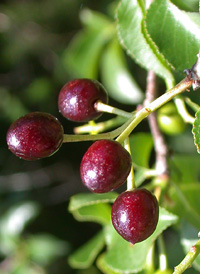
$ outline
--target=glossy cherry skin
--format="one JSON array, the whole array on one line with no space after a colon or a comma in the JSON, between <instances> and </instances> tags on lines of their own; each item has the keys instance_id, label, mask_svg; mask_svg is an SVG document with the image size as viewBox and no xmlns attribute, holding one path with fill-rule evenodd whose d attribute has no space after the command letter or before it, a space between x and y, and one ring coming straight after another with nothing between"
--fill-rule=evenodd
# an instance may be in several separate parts
<instances>
[{"instance_id":1,"label":"glossy cherry skin","mask_svg":"<svg viewBox=\"0 0 200 274\"><path fill-rule=\"evenodd\" d=\"M143 241L149 237L154 231L157 225L159 213L159 208L157 200L155 196L145 189L136 189L132 191L128 191L124 192L118 196L113 205L111 215L113 225L116 230L124 239L133 244Z\"/></svg>"},{"instance_id":2,"label":"glossy cherry skin","mask_svg":"<svg viewBox=\"0 0 200 274\"><path fill-rule=\"evenodd\" d=\"M8 130L7 135L7 140L8 148L17 156L23 159L28 160L34 160L50 156L58 150L62 144L63 140L63 128L59 121L53 116L47 113L38 112L34 112L26 115L20 118L13 123Z\"/></svg>"},{"instance_id":3,"label":"glossy cherry skin","mask_svg":"<svg viewBox=\"0 0 200 274\"><path fill-rule=\"evenodd\" d=\"M72 121L81 122L85 122L96 119L103 114L95 110L94 106L95 102L100 101L107 104L108 100L107 93L103 86L96 80L84 79L77 79L71 81L64 85L59 94L58 99L58 107L63 116L68 119Z\"/></svg>"},{"instance_id":4,"label":"glossy cherry skin","mask_svg":"<svg viewBox=\"0 0 200 274\"><path fill-rule=\"evenodd\" d=\"M110 140L99 140L92 144L84 155L81 162L80 170L81 178L84 184L90 191L98 193L103 193L111 191L117 188L125 182L130 171L131 167L131 156L118 142Z\"/></svg>"}]
</instances>

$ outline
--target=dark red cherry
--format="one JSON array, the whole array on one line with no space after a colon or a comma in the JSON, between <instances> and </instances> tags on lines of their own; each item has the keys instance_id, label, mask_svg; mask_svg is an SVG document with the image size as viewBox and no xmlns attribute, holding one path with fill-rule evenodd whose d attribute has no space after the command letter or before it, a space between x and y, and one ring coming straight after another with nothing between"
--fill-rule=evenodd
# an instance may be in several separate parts
<instances>
[{"instance_id":1,"label":"dark red cherry","mask_svg":"<svg viewBox=\"0 0 200 274\"><path fill-rule=\"evenodd\" d=\"M58 150L62 144L63 140L63 128L59 121L53 116L47 113L34 112L26 115L20 118L13 123L8 130L7 135L7 140L8 148L17 156L23 159L28 160L34 160L50 156Z\"/></svg>"},{"instance_id":2,"label":"dark red cherry","mask_svg":"<svg viewBox=\"0 0 200 274\"><path fill-rule=\"evenodd\" d=\"M145 189L136 189L132 191L127 191L120 194L113 204L111 216L113 225L116 230L124 239L133 244L140 242L148 238L154 231L157 225L159 213L159 208L157 200L155 196Z\"/></svg>"},{"instance_id":3,"label":"dark red cherry","mask_svg":"<svg viewBox=\"0 0 200 274\"><path fill-rule=\"evenodd\" d=\"M80 170L81 178L84 184L87 188L93 192L99 193L103 193L108 192L117 188L123 184L126 180L129 174L131 167L131 157L129 153L117 142L112 140L99 140L92 144L84 155L81 162Z\"/></svg>"},{"instance_id":4,"label":"dark red cherry","mask_svg":"<svg viewBox=\"0 0 200 274\"><path fill-rule=\"evenodd\" d=\"M58 106L59 110L65 118L73 121L80 122L86 122L98 118L102 113L95 110L94 105L98 100L106 104L108 100L107 93L103 86L99 82L95 80L85 79L77 79L71 81L64 85L59 94L58 101Z\"/></svg>"}]
</instances>

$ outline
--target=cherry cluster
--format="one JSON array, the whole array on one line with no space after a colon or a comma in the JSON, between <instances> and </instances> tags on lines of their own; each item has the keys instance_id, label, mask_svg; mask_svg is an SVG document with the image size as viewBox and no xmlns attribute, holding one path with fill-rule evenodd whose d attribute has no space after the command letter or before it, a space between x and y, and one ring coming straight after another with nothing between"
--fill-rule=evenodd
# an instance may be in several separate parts
<instances>
[{"instance_id":1,"label":"cherry cluster","mask_svg":"<svg viewBox=\"0 0 200 274\"><path fill-rule=\"evenodd\" d=\"M116 189L123 184L124 184L130 172L132 164L131 154L118 142L110 139L101 139L92 144L83 156L80 167L81 178L84 185L91 191L97 193L105 193ZM13 123L8 130L7 135L7 140L8 148L17 156L26 160L35 160L50 156L56 152L62 146L64 135L64 131L62 126L58 119L48 113L34 112L26 115L20 118ZM142 241L149 237L155 230L158 221L159 209L157 199L152 193L145 189L133 189L121 193L113 204L111 216L113 225L117 232L126 240L134 244ZM59 94L58 99L58 106L59 110L64 117L72 121L81 122L85 122L96 119L102 115L102 112L98 111L95 106L97 102L108 103L108 98L107 93L104 87L96 80L84 79L77 79L71 81L64 85Z\"/></svg>"}]
</instances>

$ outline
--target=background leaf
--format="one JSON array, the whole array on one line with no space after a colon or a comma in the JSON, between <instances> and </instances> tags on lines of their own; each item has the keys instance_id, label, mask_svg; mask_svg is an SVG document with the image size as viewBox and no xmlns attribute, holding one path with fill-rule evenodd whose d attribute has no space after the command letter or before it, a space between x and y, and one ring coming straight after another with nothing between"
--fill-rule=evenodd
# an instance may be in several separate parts
<instances>
[{"instance_id":1,"label":"background leaf","mask_svg":"<svg viewBox=\"0 0 200 274\"><path fill-rule=\"evenodd\" d=\"M84 8L80 13L80 18L82 25L88 29L98 31L102 30L102 28L105 28L109 26L112 22L105 14L99 12L86 8Z\"/></svg>"},{"instance_id":2,"label":"background leaf","mask_svg":"<svg viewBox=\"0 0 200 274\"><path fill-rule=\"evenodd\" d=\"M185 184L198 182L200 174L200 168L199 170L200 162L200 158L198 154L192 155L180 154L176 154L170 158L169 162L171 173L171 180L177 183L178 184L185 183Z\"/></svg>"},{"instance_id":3,"label":"background leaf","mask_svg":"<svg viewBox=\"0 0 200 274\"><path fill-rule=\"evenodd\" d=\"M182 71L187 68L191 68L194 63L195 63L197 54L199 49L200 39L200 14L196 13L191 13L183 11L179 9L168 0L157 0L153 2L148 11L146 20L147 24L147 29L152 38L157 45L160 51L165 57L177 70ZM157 26L158 22L159 22L160 27Z\"/></svg>"},{"instance_id":4,"label":"background leaf","mask_svg":"<svg viewBox=\"0 0 200 274\"><path fill-rule=\"evenodd\" d=\"M199 202L200 188L200 184L198 183L192 183L188 182L188 184L181 184L179 185L174 183L170 190L170 196L173 202L169 207L170 210L179 216L183 219L187 220L188 222L198 228L200 227L200 206Z\"/></svg>"},{"instance_id":5,"label":"background leaf","mask_svg":"<svg viewBox=\"0 0 200 274\"><path fill-rule=\"evenodd\" d=\"M165 59L159 52L155 44L151 39L146 30L145 24L143 22L145 16L145 12L144 7L142 1L132 0L133 1L126 0L122 0L117 11L118 27L118 34L120 42L126 50L129 55L141 66L148 70L153 70L156 74L165 79L170 79L168 80L173 81L173 77L170 69Z\"/></svg>"},{"instance_id":6,"label":"background leaf","mask_svg":"<svg viewBox=\"0 0 200 274\"><path fill-rule=\"evenodd\" d=\"M150 156L153 146L153 140L151 134L147 133L139 132L141 133L132 134L130 137L130 141L131 153L134 164L136 164L136 165L148 168L149 166L149 160Z\"/></svg>"},{"instance_id":7,"label":"background leaf","mask_svg":"<svg viewBox=\"0 0 200 274\"><path fill-rule=\"evenodd\" d=\"M117 193L111 192L110 193L102 194L92 194L94 193L86 194L78 194L72 197L70 201L69 207L69 211L73 214L76 219L80 221L92 221L97 222L104 225L109 223L110 221L111 207L108 203L114 202L114 201L118 195Z\"/></svg>"},{"instance_id":8,"label":"background leaf","mask_svg":"<svg viewBox=\"0 0 200 274\"><path fill-rule=\"evenodd\" d=\"M27 249L28 253L31 259L32 260L37 263L41 265L46 265L50 263L58 257L65 255L66 255L69 250L69 248L68 244L64 241L58 239L52 235L48 234L41 234L37 235L31 236L26 240Z\"/></svg>"},{"instance_id":9,"label":"background leaf","mask_svg":"<svg viewBox=\"0 0 200 274\"><path fill-rule=\"evenodd\" d=\"M94 261L96 257L103 247L105 243L104 237L104 233L102 231L100 232L92 238L85 244L75 251L73 254L69 256L68 261L72 268L87 268L91 266Z\"/></svg>"},{"instance_id":10,"label":"background leaf","mask_svg":"<svg viewBox=\"0 0 200 274\"><path fill-rule=\"evenodd\" d=\"M137 104L141 102L144 96L141 90L129 71L124 58L122 49L117 40L113 40L107 47L104 51L101 60L101 69L102 81L107 89L109 96L115 100L125 104Z\"/></svg>"},{"instance_id":11,"label":"background leaf","mask_svg":"<svg viewBox=\"0 0 200 274\"><path fill-rule=\"evenodd\" d=\"M97 79L98 66L99 58L102 50L105 44L112 36L114 31L115 31L112 25L109 26L98 31L89 29L82 31L78 34L74 38L71 43L65 51L63 57L63 62L66 69L70 71L70 73L76 77L85 78L92 78Z\"/></svg>"}]
</instances>

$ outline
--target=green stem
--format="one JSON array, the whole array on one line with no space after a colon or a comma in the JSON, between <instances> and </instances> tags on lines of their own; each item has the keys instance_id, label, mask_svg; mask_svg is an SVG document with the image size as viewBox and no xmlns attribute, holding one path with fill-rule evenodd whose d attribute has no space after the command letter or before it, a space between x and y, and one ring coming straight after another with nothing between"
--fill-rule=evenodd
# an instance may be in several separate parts
<instances>
[{"instance_id":1,"label":"green stem","mask_svg":"<svg viewBox=\"0 0 200 274\"><path fill-rule=\"evenodd\" d=\"M93 125L89 124L85 124L81 126L77 127L74 128L74 133L77 134L90 133L96 131L94 132L99 133L108 130L112 128L116 128L116 127L121 125L128 120L126 119L128 118L120 117L122 116L118 116L116 117L111 119L103 122L96 123Z\"/></svg>"},{"instance_id":2,"label":"green stem","mask_svg":"<svg viewBox=\"0 0 200 274\"><path fill-rule=\"evenodd\" d=\"M101 112L105 112L118 115L123 117L130 118L134 115L133 114L117 108L111 106L103 103L101 101L97 101L94 105L94 109L95 107L96 111Z\"/></svg>"},{"instance_id":3,"label":"green stem","mask_svg":"<svg viewBox=\"0 0 200 274\"><path fill-rule=\"evenodd\" d=\"M194 112L197 112L200 108L200 106L192 101L190 98L186 97L185 100L185 101Z\"/></svg>"},{"instance_id":4,"label":"green stem","mask_svg":"<svg viewBox=\"0 0 200 274\"><path fill-rule=\"evenodd\" d=\"M190 250L182 261L179 265L175 267L173 274L180 274L182 273L190 267L191 267L191 266L193 262L200 252L200 240L198 240L196 244L190 248Z\"/></svg>"},{"instance_id":5,"label":"green stem","mask_svg":"<svg viewBox=\"0 0 200 274\"><path fill-rule=\"evenodd\" d=\"M127 191L130 191L134 189L135 187L135 182L134 173L133 164L131 167L131 170L128 176L127 181ZM124 146L125 148L129 153L130 154L131 154L130 145L129 137L127 137L124 142Z\"/></svg>"},{"instance_id":6,"label":"green stem","mask_svg":"<svg viewBox=\"0 0 200 274\"><path fill-rule=\"evenodd\" d=\"M131 115L133 116L127 120L123 125L116 129L107 133L103 133L94 135L80 135L68 134L64 134L63 139L63 143L73 142L88 141L93 141L101 139L113 139L120 135L128 126L135 118L135 115Z\"/></svg>"},{"instance_id":7,"label":"green stem","mask_svg":"<svg viewBox=\"0 0 200 274\"><path fill-rule=\"evenodd\" d=\"M177 111L178 111L180 115L186 123L188 123L193 124L195 119L194 117L193 117L189 114L185 105L185 103L182 98L178 97L177 99L176 97L174 101L177 107Z\"/></svg>"},{"instance_id":8,"label":"green stem","mask_svg":"<svg viewBox=\"0 0 200 274\"><path fill-rule=\"evenodd\" d=\"M181 93L192 86L193 81L188 79L187 77L184 79L173 88L168 91L148 105L136 113L136 116L126 129L122 132L116 140L117 141L122 144L126 138L126 137L130 135L130 134L137 125L145 118L151 113L156 110L163 105L172 99L172 98Z\"/></svg>"}]
</instances>

